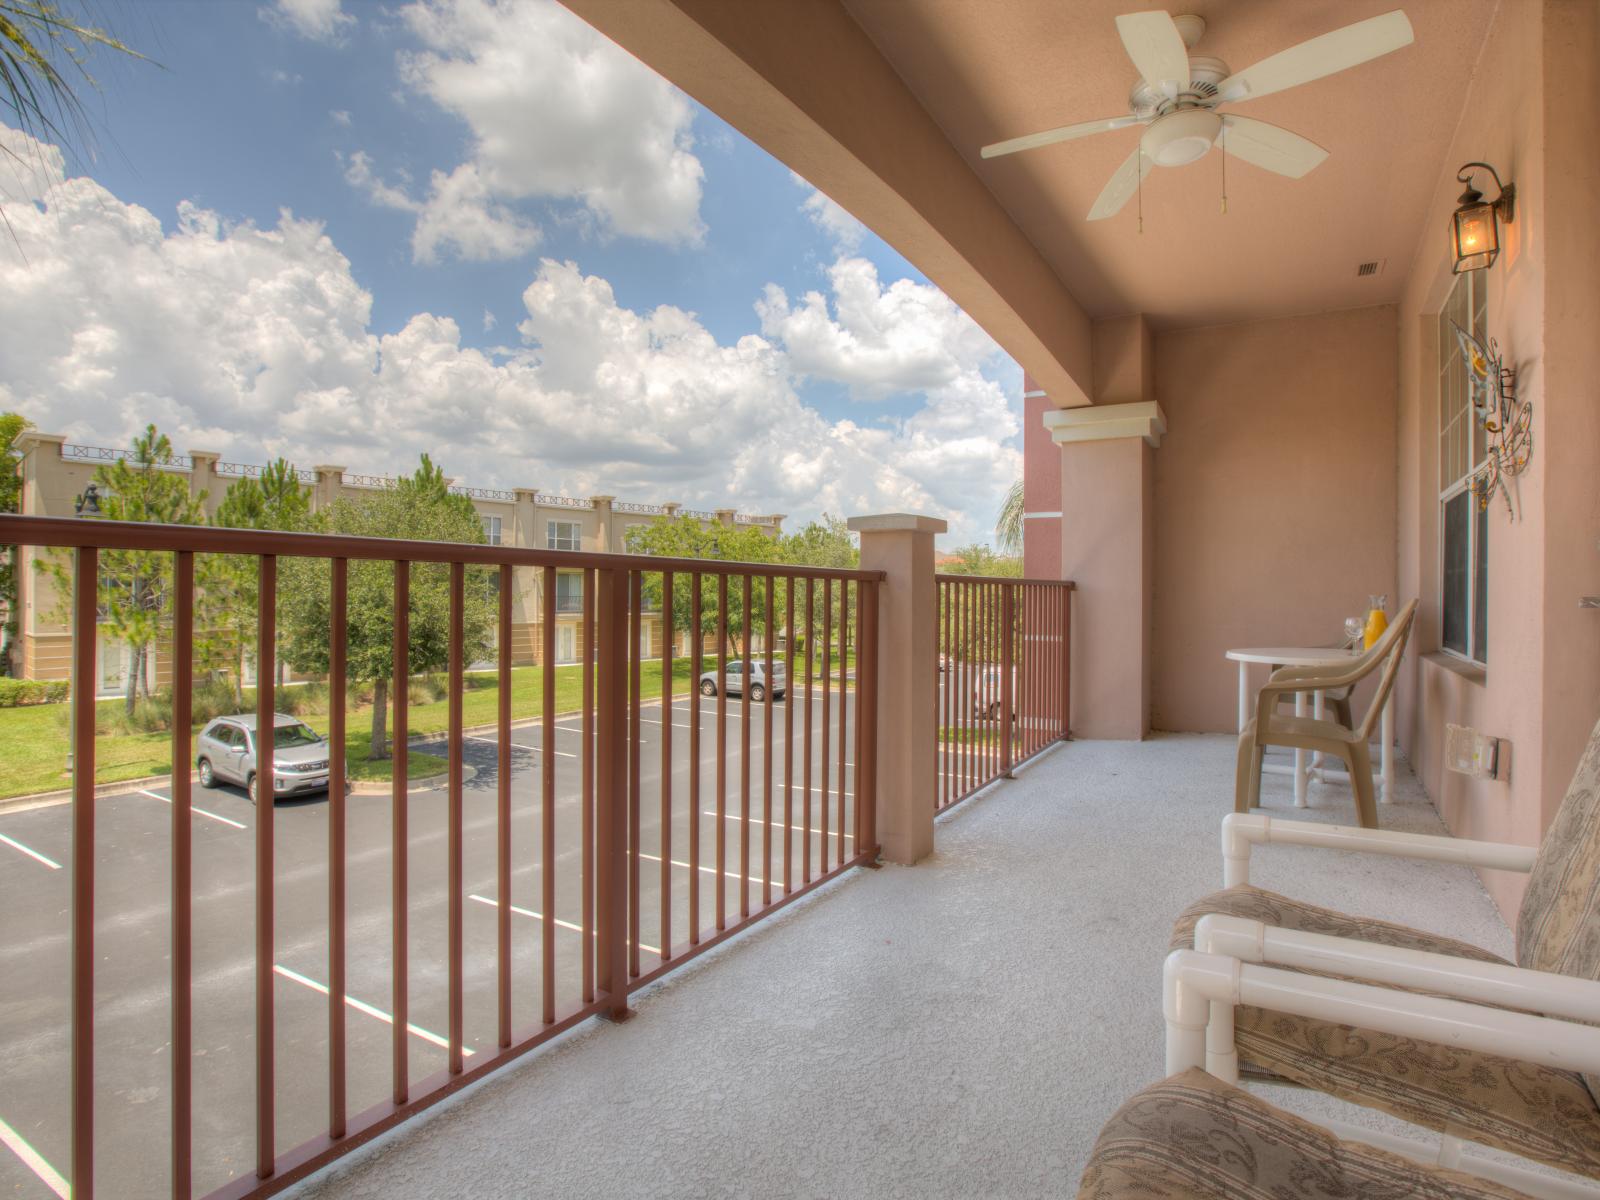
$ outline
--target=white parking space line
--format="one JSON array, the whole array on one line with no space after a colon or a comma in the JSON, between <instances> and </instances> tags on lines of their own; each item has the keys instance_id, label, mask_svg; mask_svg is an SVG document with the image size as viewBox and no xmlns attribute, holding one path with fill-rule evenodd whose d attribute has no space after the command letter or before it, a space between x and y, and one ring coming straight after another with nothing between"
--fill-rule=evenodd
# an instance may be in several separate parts
<instances>
[{"instance_id":1,"label":"white parking space line","mask_svg":"<svg viewBox=\"0 0 1600 1200\"><path fill-rule=\"evenodd\" d=\"M191 804L191 812L196 815L203 816L238 829L246 829L247 825ZM138 794L159 800L168 804L172 803L171 798L149 790L140 789Z\"/></svg>"},{"instance_id":2,"label":"white parking space line","mask_svg":"<svg viewBox=\"0 0 1600 1200\"><path fill-rule=\"evenodd\" d=\"M464 735L466 739L495 745L499 745L498 738L480 735ZM524 745L520 743L512 742L515 747L542 753L542 748L535 745ZM575 753L556 750L552 750L551 753L562 757L577 758L581 756Z\"/></svg>"},{"instance_id":3,"label":"white parking space line","mask_svg":"<svg viewBox=\"0 0 1600 1200\"><path fill-rule=\"evenodd\" d=\"M643 859L660 863L660 857L640 851L639 856ZM704 874L717 875L716 868L702 865L697 869ZM670 865L685 870L690 869L690 864L676 860L672 860ZM748 878L751 884L765 883L766 881L763 877L753 874ZM725 873L730 880L737 880L739 876L738 870L731 870Z\"/></svg>"},{"instance_id":4,"label":"white parking space line","mask_svg":"<svg viewBox=\"0 0 1600 1200\"><path fill-rule=\"evenodd\" d=\"M726 821L740 822L741 818L737 813L728 813L723 816ZM717 816L715 810L705 809L701 815L714 818ZM803 832L804 826L790 825L791 830ZM830 838L838 833L837 828L830 828L828 834ZM758 819L750 821L752 825L759 827L764 823ZM844 833L845 840L854 840L852 834ZM772 822L774 828L781 829L782 825L778 822ZM820 834L820 827L814 826L812 832Z\"/></svg>"},{"instance_id":5,"label":"white parking space line","mask_svg":"<svg viewBox=\"0 0 1600 1200\"><path fill-rule=\"evenodd\" d=\"M46 856L7 836L0 834L0 841L10 846L52 870L61 870L63 865Z\"/></svg>"},{"instance_id":6,"label":"white parking space line","mask_svg":"<svg viewBox=\"0 0 1600 1200\"><path fill-rule=\"evenodd\" d=\"M513 904L509 905L510 911L519 915L542 921L542 914ZM584 933L581 926L556 918L554 924L559 927L580 934ZM477 894L470 894L469 899L490 907L498 907L498 902L488 897ZM639 944L641 950L658 954L660 949L641 940ZM591 937L596 935L591 933Z\"/></svg>"},{"instance_id":7,"label":"white parking space line","mask_svg":"<svg viewBox=\"0 0 1600 1200\"><path fill-rule=\"evenodd\" d=\"M9 1149L48 1187L62 1200L69 1200L70 1187L65 1178L4 1120L0 1118L0 1141Z\"/></svg>"},{"instance_id":8,"label":"white parking space line","mask_svg":"<svg viewBox=\"0 0 1600 1200\"><path fill-rule=\"evenodd\" d=\"M279 964L274 964L273 970L276 974L307 987L325 996L329 994L329 987ZM392 1015L347 994L344 999L348 1006L392 1026L394 1022ZM408 1032L441 1048L449 1049L448 1040L428 1030L408 1022L407 1027ZM463 1055L470 1056L476 1053L473 1049L463 1045Z\"/></svg>"}]
</instances>

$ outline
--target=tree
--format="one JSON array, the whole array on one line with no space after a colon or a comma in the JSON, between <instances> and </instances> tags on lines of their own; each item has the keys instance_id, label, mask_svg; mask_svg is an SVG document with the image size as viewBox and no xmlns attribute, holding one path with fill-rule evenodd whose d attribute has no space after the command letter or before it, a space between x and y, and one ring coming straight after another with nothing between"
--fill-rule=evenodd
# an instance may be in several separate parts
<instances>
[{"instance_id":1,"label":"tree","mask_svg":"<svg viewBox=\"0 0 1600 1200\"><path fill-rule=\"evenodd\" d=\"M90 141L87 114L69 76L76 76L83 85L96 86L85 64L97 46L139 59L144 57L105 31L71 19L54 0L0 0L0 117L37 140L69 148L75 142L86 144ZM13 152L0 148L0 152L15 157Z\"/></svg>"},{"instance_id":2,"label":"tree","mask_svg":"<svg viewBox=\"0 0 1600 1200\"><path fill-rule=\"evenodd\" d=\"M751 526L713 524L707 527L697 518L685 516L627 529L627 551L655 556L760 563L780 562L780 542ZM757 577L752 586L752 619L747 623L743 605L742 580L729 578L726 626L735 657L742 657L741 640L748 644L745 632L764 629L767 606L766 581ZM692 579L681 572L673 580L672 612L674 629L692 629ZM699 632L702 640L716 634L718 611L716 574L701 575L701 619ZM642 588L647 605L659 607L663 604L663 582L659 573L645 573ZM775 604L781 600L781 592L775 598Z\"/></svg>"},{"instance_id":3,"label":"tree","mask_svg":"<svg viewBox=\"0 0 1600 1200\"><path fill-rule=\"evenodd\" d=\"M820 520L812 521L795 533L782 538L779 549L780 561L796 565L846 569L858 568L860 564L860 552L856 537L850 532L844 519L824 513ZM802 651L818 642L824 632L824 612L819 589L814 589L812 629L794 628L786 631ZM832 592L830 628L837 632L841 621L853 615L845 610L843 590L834 585ZM796 624L804 622L803 603L804 588L797 588ZM787 613L786 584L781 584L776 601L778 612Z\"/></svg>"},{"instance_id":4,"label":"tree","mask_svg":"<svg viewBox=\"0 0 1600 1200\"><path fill-rule=\"evenodd\" d=\"M99 556L98 614L104 630L129 648L130 658L126 690L126 710L131 716L139 693L148 694L147 667L149 651L169 619L174 557L168 552L137 550L102 550ZM174 460L170 442L152 423L134 442L129 456L97 468L93 478L98 495L100 517L107 520L188 525L204 524L206 493L191 494L186 476L162 468ZM58 619L70 620L71 570L61 554L42 561L41 568L51 573L59 589Z\"/></svg>"},{"instance_id":5,"label":"tree","mask_svg":"<svg viewBox=\"0 0 1600 1200\"><path fill-rule=\"evenodd\" d=\"M1022 556L1024 544L1024 479L1018 478L1008 490L1002 503L995 530L998 548L1002 554L1015 557Z\"/></svg>"},{"instance_id":6,"label":"tree","mask_svg":"<svg viewBox=\"0 0 1600 1200\"><path fill-rule=\"evenodd\" d=\"M206 658L229 672L242 707L241 664L253 645L258 603L258 561L252 556L225 555L207 561L200 625ZM304 532L310 526L310 489L301 485L294 467L281 457L266 466L258 477L243 477L229 488L211 522L216 527Z\"/></svg>"},{"instance_id":7,"label":"tree","mask_svg":"<svg viewBox=\"0 0 1600 1200\"><path fill-rule=\"evenodd\" d=\"M954 561L946 561L939 566L941 573L952 575L1018 577L1022 576L1022 560L1017 557L998 554L988 546L974 544L958 548L950 553Z\"/></svg>"},{"instance_id":8,"label":"tree","mask_svg":"<svg viewBox=\"0 0 1600 1200\"><path fill-rule=\"evenodd\" d=\"M481 544L487 540L480 519L469 498L450 493L443 472L424 454L414 475L360 499L342 499L310 520L314 531L346 535ZM397 704L407 703L406 680L393 680L393 567L384 561L351 561L348 568L347 611L347 673L352 682L371 682L374 690L370 758L388 758L387 712L391 687ZM326 560L284 559L280 591L285 659L300 672L323 673L329 669L330 623L329 569ZM447 666L449 641L449 565L417 563L411 566L408 610L409 642L408 675L440 670ZM484 568L467 568L464 611L465 661L485 658L491 645L496 609L493 572Z\"/></svg>"},{"instance_id":9,"label":"tree","mask_svg":"<svg viewBox=\"0 0 1600 1200\"><path fill-rule=\"evenodd\" d=\"M19 513L21 494L20 455L15 449L15 440L31 423L16 413L0 413L0 513ZM17 564L17 547L0 545L0 675L10 674L10 648L15 639L18 619Z\"/></svg>"}]
</instances>

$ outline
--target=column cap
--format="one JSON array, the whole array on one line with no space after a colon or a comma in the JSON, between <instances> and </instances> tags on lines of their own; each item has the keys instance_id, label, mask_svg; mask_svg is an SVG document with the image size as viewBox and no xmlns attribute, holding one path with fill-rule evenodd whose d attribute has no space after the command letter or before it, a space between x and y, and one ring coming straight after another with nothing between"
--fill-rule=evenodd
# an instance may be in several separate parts
<instances>
[{"instance_id":1,"label":"column cap","mask_svg":"<svg viewBox=\"0 0 1600 1200\"><path fill-rule=\"evenodd\" d=\"M1042 419L1056 444L1138 437L1142 438L1153 447L1158 447L1167 429L1167 422L1163 411L1155 400L1112 405L1099 405L1050 411L1043 414Z\"/></svg>"},{"instance_id":2,"label":"column cap","mask_svg":"<svg viewBox=\"0 0 1600 1200\"><path fill-rule=\"evenodd\" d=\"M847 528L855 532L914 532L943 533L948 531L948 522L939 518L915 514L899 513L856 516L847 520Z\"/></svg>"}]
</instances>

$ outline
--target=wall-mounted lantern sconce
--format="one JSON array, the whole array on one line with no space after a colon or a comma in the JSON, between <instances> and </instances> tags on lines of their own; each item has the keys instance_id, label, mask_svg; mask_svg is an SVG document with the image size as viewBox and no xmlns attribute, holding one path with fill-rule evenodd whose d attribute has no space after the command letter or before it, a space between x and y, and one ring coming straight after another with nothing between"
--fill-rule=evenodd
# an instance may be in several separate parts
<instances>
[{"instance_id":1,"label":"wall-mounted lantern sconce","mask_svg":"<svg viewBox=\"0 0 1600 1200\"><path fill-rule=\"evenodd\" d=\"M1499 253L1498 222L1512 223L1514 213L1515 185L1502 184L1492 165L1480 162L1471 162L1462 167L1456 178L1467 185L1452 216L1451 231L1454 264L1453 272L1457 274L1490 267ZM1472 174L1475 168L1487 170L1493 178L1498 190L1497 199L1487 202L1472 185Z\"/></svg>"}]
</instances>

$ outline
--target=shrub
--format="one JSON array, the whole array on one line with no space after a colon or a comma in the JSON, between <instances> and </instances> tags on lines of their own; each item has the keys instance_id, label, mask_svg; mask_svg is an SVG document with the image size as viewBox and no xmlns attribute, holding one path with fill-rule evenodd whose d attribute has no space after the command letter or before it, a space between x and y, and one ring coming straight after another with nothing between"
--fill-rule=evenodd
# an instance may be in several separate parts
<instances>
[{"instance_id":1,"label":"shrub","mask_svg":"<svg viewBox=\"0 0 1600 1200\"><path fill-rule=\"evenodd\" d=\"M67 680L45 681L0 677L0 708L64 702L69 698L70 686Z\"/></svg>"}]
</instances>

